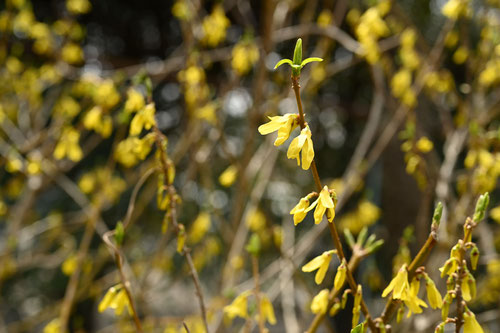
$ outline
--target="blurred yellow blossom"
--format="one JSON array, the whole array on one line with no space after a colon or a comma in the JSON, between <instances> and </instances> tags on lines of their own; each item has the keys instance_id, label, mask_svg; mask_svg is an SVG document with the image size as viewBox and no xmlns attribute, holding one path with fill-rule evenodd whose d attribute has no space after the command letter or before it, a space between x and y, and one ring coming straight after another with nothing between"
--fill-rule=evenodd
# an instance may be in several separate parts
<instances>
[{"instance_id":1,"label":"blurred yellow blossom","mask_svg":"<svg viewBox=\"0 0 500 333\"><path fill-rule=\"evenodd\" d=\"M219 176L219 182L222 186L226 187L230 187L235 181L237 177L238 171L237 167L234 165L230 165L229 167L225 169L223 173Z\"/></svg>"},{"instance_id":2,"label":"blurred yellow blossom","mask_svg":"<svg viewBox=\"0 0 500 333\"><path fill-rule=\"evenodd\" d=\"M242 41L244 42L238 42L234 47L232 51L232 56L231 65L233 69L241 76L247 74L258 60L259 58L259 49L254 43L248 42Z\"/></svg>"},{"instance_id":3,"label":"blurred yellow blossom","mask_svg":"<svg viewBox=\"0 0 500 333\"><path fill-rule=\"evenodd\" d=\"M98 306L98 312L104 312L108 308L114 309L116 315L121 315L124 309L127 308L129 314L132 315L132 309L126 292L121 283L112 287L108 290Z\"/></svg>"},{"instance_id":4,"label":"blurred yellow blossom","mask_svg":"<svg viewBox=\"0 0 500 333\"><path fill-rule=\"evenodd\" d=\"M318 26L322 27L326 27L332 23L333 21L333 17L331 11L327 9L325 9L321 11L317 19L317 22Z\"/></svg>"},{"instance_id":5,"label":"blurred yellow blossom","mask_svg":"<svg viewBox=\"0 0 500 333\"><path fill-rule=\"evenodd\" d=\"M268 322L272 325L276 324L276 319L273 307L271 302L268 297L264 294L260 294L260 303L263 319Z\"/></svg>"},{"instance_id":6,"label":"blurred yellow blossom","mask_svg":"<svg viewBox=\"0 0 500 333\"><path fill-rule=\"evenodd\" d=\"M79 140L80 136L79 132L75 129L71 127L68 127L64 129L62 134L56 146L53 154L56 159L62 159L67 157L74 162L77 162L82 159L83 153L79 145Z\"/></svg>"},{"instance_id":7,"label":"blurred yellow blossom","mask_svg":"<svg viewBox=\"0 0 500 333\"><path fill-rule=\"evenodd\" d=\"M266 223L266 218L264 214L261 210L257 209L253 209L248 215L247 220L247 225L251 231L256 232L263 229L265 227Z\"/></svg>"},{"instance_id":8,"label":"blurred yellow blossom","mask_svg":"<svg viewBox=\"0 0 500 333\"><path fill-rule=\"evenodd\" d=\"M61 56L64 61L68 63L73 65L81 63L83 60L83 51L79 45L75 43L69 43L65 44L61 50Z\"/></svg>"},{"instance_id":9,"label":"blurred yellow blossom","mask_svg":"<svg viewBox=\"0 0 500 333\"><path fill-rule=\"evenodd\" d=\"M193 223L190 229L189 235L188 237L190 244L195 244L202 240L205 235L210 228L211 224L210 215L206 212L201 212L197 217Z\"/></svg>"},{"instance_id":10,"label":"blurred yellow blossom","mask_svg":"<svg viewBox=\"0 0 500 333\"><path fill-rule=\"evenodd\" d=\"M52 320L44 327L43 332L44 333L60 333L64 332L62 331L60 322L59 318L56 318Z\"/></svg>"},{"instance_id":11,"label":"blurred yellow blossom","mask_svg":"<svg viewBox=\"0 0 500 333\"><path fill-rule=\"evenodd\" d=\"M104 115L101 106L95 106L89 110L85 115L83 119L83 123L85 127L90 130L94 130L95 132L100 134L104 138L108 138L112 131L112 118L108 115Z\"/></svg>"},{"instance_id":12,"label":"blurred yellow blossom","mask_svg":"<svg viewBox=\"0 0 500 333\"><path fill-rule=\"evenodd\" d=\"M84 14L90 11L92 7L91 3L87 0L67 0L66 2L66 6L69 12L73 14Z\"/></svg>"},{"instance_id":13,"label":"blurred yellow blossom","mask_svg":"<svg viewBox=\"0 0 500 333\"><path fill-rule=\"evenodd\" d=\"M312 313L317 314L322 314L326 313L328 305L328 299L329 293L328 289L322 289L313 299L310 308Z\"/></svg>"},{"instance_id":14,"label":"blurred yellow blossom","mask_svg":"<svg viewBox=\"0 0 500 333\"><path fill-rule=\"evenodd\" d=\"M138 163L139 161L144 160L149 153L155 138L151 135L146 135L144 138L130 137L118 143L114 155L116 160L126 167L131 167Z\"/></svg>"},{"instance_id":15,"label":"blurred yellow blossom","mask_svg":"<svg viewBox=\"0 0 500 333\"><path fill-rule=\"evenodd\" d=\"M419 139L416 144L416 148L423 153L426 153L432 150L433 148L433 143L428 138L424 136Z\"/></svg>"},{"instance_id":16,"label":"blurred yellow blossom","mask_svg":"<svg viewBox=\"0 0 500 333\"><path fill-rule=\"evenodd\" d=\"M69 276L73 274L73 273L76 269L78 264L77 255L75 254L71 254L66 258L61 267L62 272L66 275Z\"/></svg>"},{"instance_id":17,"label":"blurred yellow blossom","mask_svg":"<svg viewBox=\"0 0 500 333\"><path fill-rule=\"evenodd\" d=\"M130 135L134 136L139 135L142 131L144 129L148 130L152 128L156 124L155 119L155 107L153 103L149 103L143 108L138 111L132 120L130 126Z\"/></svg>"},{"instance_id":18,"label":"blurred yellow blossom","mask_svg":"<svg viewBox=\"0 0 500 333\"><path fill-rule=\"evenodd\" d=\"M188 1L184 0L177 0L172 7L172 14L176 17L181 20L188 20L190 19L192 15L190 10Z\"/></svg>"},{"instance_id":19,"label":"blurred yellow blossom","mask_svg":"<svg viewBox=\"0 0 500 333\"><path fill-rule=\"evenodd\" d=\"M226 31L230 24L229 19L225 16L224 9L221 5L216 5L213 9L212 13L204 18L202 24L202 32L203 30L202 42L211 47L214 47L221 43L226 37Z\"/></svg>"},{"instance_id":20,"label":"blurred yellow blossom","mask_svg":"<svg viewBox=\"0 0 500 333\"><path fill-rule=\"evenodd\" d=\"M125 112L130 113L135 112L142 109L145 105L144 97L143 96L138 90L134 88L130 88L127 92L127 100L126 100L124 108Z\"/></svg>"},{"instance_id":21,"label":"blurred yellow blossom","mask_svg":"<svg viewBox=\"0 0 500 333\"><path fill-rule=\"evenodd\" d=\"M235 318L237 316L242 318L246 318L248 317L247 306L247 299L250 294L250 291L245 291L235 298L233 302L229 305L225 306L223 310L224 314L231 320Z\"/></svg>"}]
</instances>

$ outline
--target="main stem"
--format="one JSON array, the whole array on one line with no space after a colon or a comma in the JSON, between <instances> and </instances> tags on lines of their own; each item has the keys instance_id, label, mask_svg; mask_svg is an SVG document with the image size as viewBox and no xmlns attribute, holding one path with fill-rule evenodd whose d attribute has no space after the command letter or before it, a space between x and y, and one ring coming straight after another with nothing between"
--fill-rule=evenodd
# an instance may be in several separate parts
<instances>
[{"instance_id":1,"label":"main stem","mask_svg":"<svg viewBox=\"0 0 500 333\"><path fill-rule=\"evenodd\" d=\"M291 78L292 82L292 87L294 91L297 103L299 114L299 124L302 130L306 125L302 104L300 94L300 89L299 76L292 76ZM340 261L342 262L345 256L337 229L333 222L328 222L328 227ZM322 187L315 161L313 160L310 167L318 193L322 191ZM361 309L372 331L376 332L376 326L372 320L367 307L363 299L361 301ZM357 284L349 268L346 269L348 284L353 291L357 290Z\"/></svg>"}]
</instances>

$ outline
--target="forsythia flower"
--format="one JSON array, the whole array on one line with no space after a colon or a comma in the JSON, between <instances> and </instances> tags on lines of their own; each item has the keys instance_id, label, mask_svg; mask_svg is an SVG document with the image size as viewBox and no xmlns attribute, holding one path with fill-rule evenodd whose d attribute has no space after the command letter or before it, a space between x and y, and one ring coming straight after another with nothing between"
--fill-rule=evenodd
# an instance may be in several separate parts
<instances>
[{"instance_id":1,"label":"forsythia flower","mask_svg":"<svg viewBox=\"0 0 500 333\"><path fill-rule=\"evenodd\" d=\"M266 222L266 218L264 214L258 209L254 209L249 213L247 218L246 223L250 230L254 232L261 230L265 227Z\"/></svg>"},{"instance_id":2,"label":"forsythia flower","mask_svg":"<svg viewBox=\"0 0 500 333\"><path fill-rule=\"evenodd\" d=\"M386 297L392 290L393 294L393 299L403 299L405 294L409 288L408 277L408 273L407 269L406 264L404 264L390 283L387 288L386 287L382 294L382 297Z\"/></svg>"},{"instance_id":3,"label":"forsythia flower","mask_svg":"<svg viewBox=\"0 0 500 333\"><path fill-rule=\"evenodd\" d=\"M137 90L133 88L130 88L127 93L128 97L125 104L124 108L125 112L130 113L140 110L145 106L145 103L143 95Z\"/></svg>"},{"instance_id":4,"label":"forsythia flower","mask_svg":"<svg viewBox=\"0 0 500 333\"><path fill-rule=\"evenodd\" d=\"M44 327L43 332L44 333L60 333L62 332L61 329L59 317L51 321Z\"/></svg>"},{"instance_id":5,"label":"forsythia flower","mask_svg":"<svg viewBox=\"0 0 500 333\"><path fill-rule=\"evenodd\" d=\"M120 283L110 288L105 295L101 301L98 306L98 312L104 312L108 308L114 309L116 315L121 315L121 314L126 306L129 314L132 315L132 309L127 296L125 289Z\"/></svg>"},{"instance_id":6,"label":"forsythia flower","mask_svg":"<svg viewBox=\"0 0 500 333\"><path fill-rule=\"evenodd\" d=\"M238 171L236 167L237 166L231 165L219 176L219 181L222 186L226 187L230 187L235 181L237 177Z\"/></svg>"},{"instance_id":7,"label":"forsythia flower","mask_svg":"<svg viewBox=\"0 0 500 333\"><path fill-rule=\"evenodd\" d=\"M242 318L246 318L248 317L247 306L247 298L250 294L250 291L245 291L234 299L234 300L231 304L224 307L223 311L226 316L231 320L238 316Z\"/></svg>"},{"instance_id":8,"label":"forsythia flower","mask_svg":"<svg viewBox=\"0 0 500 333\"><path fill-rule=\"evenodd\" d=\"M192 228L191 226L189 237L189 241L191 244L195 244L199 242L205 235L210 228L211 225L210 216L207 212L202 212L204 213L200 213L193 223Z\"/></svg>"},{"instance_id":9,"label":"forsythia flower","mask_svg":"<svg viewBox=\"0 0 500 333\"><path fill-rule=\"evenodd\" d=\"M308 170L314 158L314 154L313 143L311 137L312 133L307 125L303 130L302 128L300 135L292 140L287 152L287 156L290 160L294 158L297 160L297 164L300 165L299 153L302 152L302 170Z\"/></svg>"},{"instance_id":10,"label":"forsythia flower","mask_svg":"<svg viewBox=\"0 0 500 333\"><path fill-rule=\"evenodd\" d=\"M73 14L84 14L90 11L92 7L90 2L87 0L67 0L66 2L66 6L69 12Z\"/></svg>"},{"instance_id":11,"label":"forsythia flower","mask_svg":"<svg viewBox=\"0 0 500 333\"><path fill-rule=\"evenodd\" d=\"M484 333L483 329L477 321L475 317L474 313L469 310L467 310L464 314L464 328L463 332L466 333Z\"/></svg>"},{"instance_id":12,"label":"forsythia flower","mask_svg":"<svg viewBox=\"0 0 500 333\"><path fill-rule=\"evenodd\" d=\"M225 15L223 7L220 5L216 5L213 10L211 14L205 17L202 23L203 35L203 42L207 45L212 47L216 46L225 39L226 35L226 31L230 24L229 19Z\"/></svg>"},{"instance_id":13,"label":"forsythia flower","mask_svg":"<svg viewBox=\"0 0 500 333\"><path fill-rule=\"evenodd\" d=\"M107 115L103 116L103 109L99 106L95 106L88 111L84 117L83 122L86 129L93 130L100 134L103 138L107 138L111 134L112 128L112 118Z\"/></svg>"},{"instance_id":14,"label":"forsythia flower","mask_svg":"<svg viewBox=\"0 0 500 333\"><path fill-rule=\"evenodd\" d=\"M329 293L328 289L323 289L314 297L311 303L310 310L311 308L312 313L317 314L322 314L326 313L328 305L328 297Z\"/></svg>"},{"instance_id":15,"label":"forsythia flower","mask_svg":"<svg viewBox=\"0 0 500 333\"><path fill-rule=\"evenodd\" d=\"M266 295L261 295L261 297L260 304L263 318L269 322L272 325L276 324L276 319L271 301L269 299Z\"/></svg>"},{"instance_id":16,"label":"forsythia flower","mask_svg":"<svg viewBox=\"0 0 500 333\"><path fill-rule=\"evenodd\" d=\"M321 255L316 257L302 267L302 272L311 272L315 270L318 270L315 276L315 281L319 286L324 279L330 263L333 253L336 253L336 250L331 250L329 251L324 251Z\"/></svg>"},{"instance_id":17,"label":"forsythia flower","mask_svg":"<svg viewBox=\"0 0 500 333\"><path fill-rule=\"evenodd\" d=\"M416 146L418 150L424 153L426 153L432 150L433 148L433 143L426 137L422 137L417 141Z\"/></svg>"},{"instance_id":18,"label":"forsythia flower","mask_svg":"<svg viewBox=\"0 0 500 333\"><path fill-rule=\"evenodd\" d=\"M294 225L296 225L301 222L302 222L306 215L307 215L307 211L306 210L309 206L309 200L305 197L306 198L301 198L299 202L289 213L293 215Z\"/></svg>"},{"instance_id":19,"label":"forsythia flower","mask_svg":"<svg viewBox=\"0 0 500 333\"><path fill-rule=\"evenodd\" d=\"M154 104L150 103L151 104L146 105L143 109L139 110L132 120L130 126L130 135L134 136L140 134L143 129L149 130L155 123L155 117L154 119L155 109Z\"/></svg>"},{"instance_id":20,"label":"forsythia flower","mask_svg":"<svg viewBox=\"0 0 500 333\"><path fill-rule=\"evenodd\" d=\"M338 291L341 289L345 281L347 269L345 258L342 261L341 265L338 266L337 272L335 276L334 283L334 289Z\"/></svg>"},{"instance_id":21,"label":"forsythia flower","mask_svg":"<svg viewBox=\"0 0 500 333\"><path fill-rule=\"evenodd\" d=\"M68 276L71 276L76 269L78 264L77 257L75 254L72 254L64 261L61 267L63 273Z\"/></svg>"},{"instance_id":22,"label":"forsythia flower","mask_svg":"<svg viewBox=\"0 0 500 333\"><path fill-rule=\"evenodd\" d=\"M409 309L408 317L410 317L411 313L420 313L423 311L421 307L426 307L427 309L427 305L422 299L418 298L418 294L420 285L420 281L418 279L414 279L411 284L410 287L403 296L403 300L405 304Z\"/></svg>"},{"instance_id":23,"label":"forsythia flower","mask_svg":"<svg viewBox=\"0 0 500 333\"><path fill-rule=\"evenodd\" d=\"M238 42L234 47L232 51L232 58L231 65L233 69L240 75L244 75L248 73L259 58L259 51L256 45L252 43L244 42Z\"/></svg>"},{"instance_id":24,"label":"forsythia flower","mask_svg":"<svg viewBox=\"0 0 500 333\"><path fill-rule=\"evenodd\" d=\"M274 143L275 146L278 146L284 143L289 137L291 132L298 124L298 116L295 114L287 114L280 116L268 117L271 121L258 127L259 134L266 135L275 131L278 131L278 136Z\"/></svg>"},{"instance_id":25,"label":"forsythia flower","mask_svg":"<svg viewBox=\"0 0 500 333\"><path fill-rule=\"evenodd\" d=\"M334 203L330 195L329 188L325 185L319 195L317 200L312 203L304 212L308 212L315 207L314 216L315 224L319 224L321 222L322 218L328 208L329 212L328 221L331 222L333 221L335 214L334 207Z\"/></svg>"},{"instance_id":26,"label":"forsythia flower","mask_svg":"<svg viewBox=\"0 0 500 333\"><path fill-rule=\"evenodd\" d=\"M441 294L439 292L436 287L434 282L429 278L427 276L426 281L426 288L427 298L430 305L433 309L440 308L442 307L442 303L443 303Z\"/></svg>"},{"instance_id":27,"label":"forsythia flower","mask_svg":"<svg viewBox=\"0 0 500 333\"><path fill-rule=\"evenodd\" d=\"M69 127L64 130L58 143L56 146L53 154L56 159L62 159L67 156L71 160L74 162L78 162L83 157L83 153L79 145L79 141L80 135L78 131L73 128Z\"/></svg>"}]
</instances>

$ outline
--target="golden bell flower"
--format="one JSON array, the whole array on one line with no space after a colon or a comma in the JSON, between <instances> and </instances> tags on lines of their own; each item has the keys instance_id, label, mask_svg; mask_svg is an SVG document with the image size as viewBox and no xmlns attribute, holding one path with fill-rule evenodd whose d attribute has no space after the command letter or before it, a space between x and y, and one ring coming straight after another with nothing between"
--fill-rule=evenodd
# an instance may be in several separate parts
<instances>
[{"instance_id":1,"label":"golden bell flower","mask_svg":"<svg viewBox=\"0 0 500 333\"><path fill-rule=\"evenodd\" d=\"M475 317L474 313L469 310L467 310L464 314L464 328L463 333L484 333L483 329L477 321Z\"/></svg>"},{"instance_id":2,"label":"golden bell flower","mask_svg":"<svg viewBox=\"0 0 500 333\"><path fill-rule=\"evenodd\" d=\"M306 209L309 207L309 200L305 197L301 198L299 202L289 213L293 215L294 225L296 225L303 221L304 218L306 217L307 213Z\"/></svg>"},{"instance_id":3,"label":"golden bell flower","mask_svg":"<svg viewBox=\"0 0 500 333\"><path fill-rule=\"evenodd\" d=\"M210 215L206 212L201 212L198 216L194 221L190 229L189 237L188 237L190 244L195 244L201 241L206 234L209 230L211 226L211 222Z\"/></svg>"},{"instance_id":4,"label":"golden bell flower","mask_svg":"<svg viewBox=\"0 0 500 333\"><path fill-rule=\"evenodd\" d=\"M323 289L314 297L311 303L310 310L311 308L312 313L317 314L322 314L326 313L328 305L328 299L329 293L328 289Z\"/></svg>"},{"instance_id":5,"label":"golden bell flower","mask_svg":"<svg viewBox=\"0 0 500 333\"><path fill-rule=\"evenodd\" d=\"M420 313L423 311L421 307L427 308L427 304L422 300L418 296L419 289L420 285L420 281L417 279L415 279L411 282L409 290L408 288L402 298L409 310L408 317L410 317L412 313Z\"/></svg>"},{"instance_id":6,"label":"golden bell flower","mask_svg":"<svg viewBox=\"0 0 500 333\"><path fill-rule=\"evenodd\" d=\"M154 104L150 103L150 104L146 105L143 109L139 110L132 120L130 126L130 135L135 136L140 134L143 128L147 130L151 129L151 127L155 125L155 117L154 119L155 112L155 108Z\"/></svg>"},{"instance_id":7,"label":"golden bell flower","mask_svg":"<svg viewBox=\"0 0 500 333\"><path fill-rule=\"evenodd\" d=\"M390 283L385 289L382 294L382 297L386 297L392 290L393 293L393 299L402 299L409 288L408 277L408 273L406 264L404 264Z\"/></svg>"},{"instance_id":8,"label":"golden bell flower","mask_svg":"<svg viewBox=\"0 0 500 333\"><path fill-rule=\"evenodd\" d=\"M336 250L332 250L328 251L324 251L321 255L316 257L302 267L302 272L311 272L315 270L318 270L315 276L315 281L317 285L321 284L324 279L330 263L333 253L336 253Z\"/></svg>"},{"instance_id":9,"label":"golden bell flower","mask_svg":"<svg viewBox=\"0 0 500 333\"><path fill-rule=\"evenodd\" d=\"M129 314L132 315L132 309L125 289L121 283L110 288L105 295L101 301L98 306L98 312L104 312L108 308L114 309L116 315L121 315L125 307L127 308Z\"/></svg>"},{"instance_id":10,"label":"golden bell flower","mask_svg":"<svg viewBox=\"0 0 500 333\"><path fill-rule=\"evenodd\" d=\"M298 124L298 116L295 114L286 114L282 116L278 116L268 117L271 121L258 127L258 130L261 135L266 135L271 133L278 130L278 136L274 143L275 146L278 146L284 143L289 137L291 132Z\"/></svg>"},{"instance_id":11,"label":"golden bell flower","mask_svg":"<svg viewBox=\"0 0 500 333\"><path fill-rule=\"evenodd\" d=\"M271 302L267 296L265 295L261 295L260 303L262 316L263 316L264 320L269 322L272 325L276 324L276 319L273 307Z\"/></svg>"},{"instance_id":12,"label":"golden bell flower","mask_svg":"<svg viewBox=\"0 0 500 333\"><path fill-rule=\"evenodd\" d=\"M314 216L315 224L319 224L321 222L322 218L328 208L329 212L328 221L331 222L333 221L335 214L334 207L334 203L330 195L329 188L325 185L319 195L317 200L312 203L305 211L307 213L315 207Z\"/></svg>"},{"instance_id":13,"label":"golden bell flower","mask_svg":"<svg viewBox=\"0 0 500 333\"><path fill-rule=\"evenodd\" d=\"M234 165L230 165L219 177L219 182L222 186L226 187L230 187L236 180L237 179L238 171L237 167Z\"/></svg>"},{"instance_id":14,"label":"golden bell flower","mask_svg":"<svg viewBox=\"0 0 500 333\"><path fill-rule=\"evenodd\" d=\"M431 279L427 277L426 280L426 289L427 297L429 304L433 309L440 308L441 308L443 303L441 294L439 292L435 285L435 284Z\"/></svg>"},{"instance_id":15,"label":"golden bell flower","mask_svg":"<svg viewBox=\"0 0 500 333\"><path fill-rule=\"evenodd\" d=\"M57 144L54 150L53 156L57 159L62 159L68 157L71 161L76 162L80 161L83 157L83 153L79 145L80 134L75 128L69 127L64 129L60 139Z\"/></svg>"},{"instance_id":16,"label":"golden bell flower","mask_svg":"<svg viewBox=\"0 0 500 333\"><path fill-rule=\"evenodd\" d=\"M342 261L341 265L339 265L334 281L334 289L338 291L341 289L345 281L347 269L345 258Z\"/></svg>"},{"instance_id":17,"label":"golden bell flower","mask_svg":"<svg viewBox=\"0 0 500 333\"><path fill-rule=\"evenodd\" d=\"M303 130L302 128L300 135L292 140L287 152L287 156L290 160L294 158L297 160L297 164L300 165L300 160L299 155L302 151L302 170L308 170L311 164L314 159L314 154L313 143L311 137L312 133L307 125Z\"/></svg>"},{"instance_id":18,"label":"golden bell flower","mask_svg":"<svg viewBox=\"0 0 500 333\"><path fill-rule=\"evenodd\" d=\"M44 327L43 332L44 333L58 333L62 332L59 318L56 318L52 320Z\"/></svg>"},{"instance_id":19,"label":"golden bell flower","mask_svg":"<svg viewBox=\"0 0 500 333\"><path fill-rule=\"evenodd\" d=\"M247 299L250 294L250 291L246 291L241 294L235 298L231 304L224 307L223 311L226 316L231 320L235 318L237 316L243 318L247 318L248 316L247 305Z\"/></svg>"}]
</instances>

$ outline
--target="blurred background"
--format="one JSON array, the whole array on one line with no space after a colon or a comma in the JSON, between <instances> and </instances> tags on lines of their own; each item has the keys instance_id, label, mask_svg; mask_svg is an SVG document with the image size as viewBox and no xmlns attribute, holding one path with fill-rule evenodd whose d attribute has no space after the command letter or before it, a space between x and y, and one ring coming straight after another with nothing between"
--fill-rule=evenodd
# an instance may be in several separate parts
<instances>
[{"instance_id":1,"label":"blurred background","mask_svg":"<svg viewBox=\"0 0 500 333\"><path fill-rule=\"evenodd\" d=\"M273 70L279 59L292 57L297 38L303 39L303 55L324 58L324 62L307 64L300 76L302 100L312 136L320 178L337 194L335 225L357 237L362 230L386 243L361 261L354 274L363 287L363 296L374 318L381 314L387 301L379 296L403 262L410 262L429 235L434 204L440 200L445 207L437 244L428 261L427 270L444 296L446 282L438 272L460 236L465 218L471 215L478 195L489 190L491 212L474 233L481 255L476 276L477 297L468 304L485 331L500 331L500 236L497 179L500 174L500 132L498 128L500 101L500 1L490 0L381 1L313 0L213 1L193 0L160 1L7 0L0 4L0 332L65 332L57 318L66 322L70 332L135 332L131 316L110 311L98 312L98 305L109 288L121 282L114 256L101 237L125 219L133 199L135 204L121 248L124 266L145 332L184 332L183 321L191 332L204 332L195 288L185 257L177 252L176 234L157 199L158 174L149 171L157 161L155 149L137 152L136 146L150 140L146 133L138 144L128 135L133 101L132 87L154 105L157 128L166 136L169 160L175 167L174 185L178 195L177 219L185 226L187 246L200 279L210 328L214 332L258 331L254 321L228 318L222 309L254 284L251 255L244 249L252 234L260 241L259 263L261 290L272 302L277 323L267 326L270 332L305 332L314 317L309 304L320 289L331 287L338 260L334 258L322 286L315 285L311 274L300 271L303 264L333 247L325 222L315 225L311 214L295 228L290 210L315 187L311 174L286 158L288 143L274 147L275 134L261 136L256 129L272 116L298 112L287 65ZM393 332L433 332L441 317L440 310L429 309L393 326ZM317 332L347 332L351 329L352 303L334 318L327 318ZM344 243L349 258L352 249Z\"/></svg>"}]
</instances>

